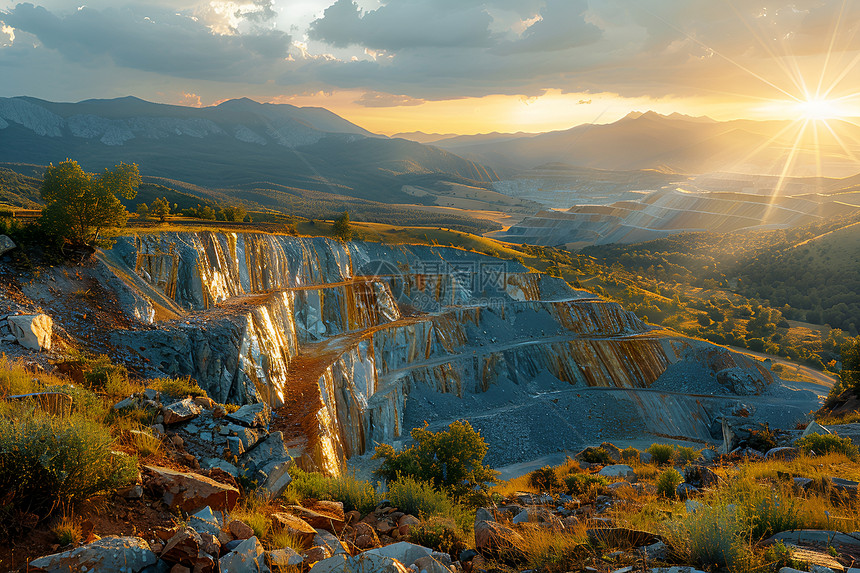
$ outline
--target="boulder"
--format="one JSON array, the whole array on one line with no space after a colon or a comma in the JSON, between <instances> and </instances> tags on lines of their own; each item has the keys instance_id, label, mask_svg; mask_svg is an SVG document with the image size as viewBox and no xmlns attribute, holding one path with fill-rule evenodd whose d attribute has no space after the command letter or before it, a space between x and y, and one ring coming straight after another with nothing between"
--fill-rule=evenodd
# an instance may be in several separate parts
<instances>
[{"instance_id":1,"label":"boulder","mask_svg":"<svg viewBox=\"0 0 860 573\"><path fill-rule=\"evenodd\" d=\"M23 347L35 350L51 350L52 320L49 316L42 314L35 314L33 315L15 315L9 316L7 320L12 333L15 337L18 343Z\"/></svg>"},{"instance_id":2,"label":"boulder","mask_svg":"<svg viewBox=\"0 0 860 573\"><path fill-rule=\"evenodd\" d=\"M432 556L428 556L417 559L412 565L418 568L418 573L451 573L451 570L443 563Z\"/></svg>"},{"instance_id":3,"label":"boulder","mask_svg":"<svg viewBox=\"0 0 860 573\"><path fill-rule=\"evenodd\" d=\"M156 466L144 466L152 476L147 486L162 492L162 498L173 510L178 508L190 513L198 510L206 506L218 511L228 511L236 505L239 497L239 491L234 487L220 483L199 474L179 472L174 470Z\"/></svg>"},{"instance_id":4,"label":"boulder","mask_svg":"<svg viewBox=\"0 0 860 573\"><path fill-rule=\"evenodd\" d=\"M394 559L405 565L409 566L422 557L426 557L432 554L432 549L418 545L406 542L400 542L374 549L365 552L365 554L382 556Z\"/></svg>"},{"instance_id":5,"label":"boulder","mask_svg":"<svg viewBox=\"0 0 860 573\"><path fill-rule=\"evenodd\" d=\"M215 516L210 507L207 506L193 515L189 516L188 522L188 526L192 528L200 534L207 533L211 534L217 537L221 532L221 525L219 519Z\"/></svg>"},{"instance_id":6,"label":"boulder","mask_svg":"<svg viewBox=\"0 0 860 573\"><path fill-rule=\"evenodd\" d=\"M112 573L121 572L136 573L148 566L156 564L157 558L145 540L137 537L128 537L108 536L93 542L71 550L38 558L31 562L26 570L36 572L75 571L86 571L90 573Z\"/></svg>"},{"instance_id":7,"label":"boulder","mask_svg":"<svg viewBox=\"0 0 860 573\"><path fill-rule=\"evenodd\" d=\"M16 248L16 244L6 235L0 235L0 256L1 256L12 250Z\"/></svg>"},{"instance_id":8,"label":"boulder","mask_svg":"<svg viewBox=\"0 0 860 573\"><path fill-rule=\"evenodd\" d=\"M789 447L775 447L767 451L764 458L767 460L772 460L776 459L790 461L796 458L800 453L797 448Z\"/></svg>"},{"instance_id":9,"label":"boulder","mask_svg":"<svg viewBox=\"0 0 860 573\"><path fill-rule=\"evenodd\" d=\"M347 547L335 535L325 530L317 529L314 537L312 543L313 546L324 546L334 555L342 553L348 553Z\"/></svg>"},{"instance_id":10,"label":"boulder","mask_svg":"<svg viewBox=\"0 0 860 573\"><path fill-rule=\"evenodd\" d=\"M251 537L240 544L234 549L219 560L220 570L221 573L271 573L266 561L264 548L256 537Z\"/></svg>"},{"instance_id":11,"label":"boulder","mask_svg":"<svg viewBox=\"0 0 860 573\"><path fill-rule=\"evenodd\" d=\"M202 412L203 408L197 404L190 398L185 399L162 407L162 414L164 418L163 424L168 425L175 424L187 421L194 418Z\"/></svg>"},{"instance_id":12,"label":"boulder","mask_svg":"<svg viewBox=\"0 0 860 573\"><path fill-rule=\"evenodd\" d=\"M805 437L811 434L815 434L828 435L833 433L828 429L814 421L805 428L802 434L802 437Z\"/></svg>"},{"instance_id":13,"label":"boulder","mask_svg":"<svg viewBox=\"0 0 860 573\"><path fill-rule=\"evenodd\" d=\"M739 395L760 395L767 387L767 383L758 371L746 368L736 367L726 369L716 372L717 381L733 393Z\"/></svg>"},{"instance_id":14,"label":"boulder","mask_svg":"<svg viewBox=\"0 0 860 573\"><path fill-rule=\"evenodd\" d=\"M520 561L525 555L522 548L526 546L524 538L516 531L500 523L488 521L482 521L475 524L475 547L481 553L490 557L496 557L505 561Z\"/></svg>"},{"instance_id":15,"label":"boulder","mask_svg":"<svg viewBox=\"0 0 860 573\"><path fill-rule=\"evenodd\" d=\"M271 418L272 410L266 403L258 403L256 404L247 404L241 407L235 412L226 416L229 420L246 427L267 428Z\"/></svg>"},{"instance_id":16,"label":"boulder","mask_svg":"<svg viewBox=\"0 0 860 573\"><path fill-rule=\"evenodd\" d=\"M342 504L336 504L336 502L317 502L314 510L309 509L296 505L285 506L284 510L298 517L315 529L324 529L333 532L337 532L342 531L345 524Z\"/></svg>"},{"instance_id":17,"label":"boulder","mask_svg":"<svg viewBox=\"0 0 860 573\"><path fill-rule=\"evenodd\" d=\"M303 557L291 548L286 548L265 552L265 558L270 569L279 570L294 570L302 565L303 561Z\"/></svg>"},{"instance_id":18,"label":"boulder","mask_svg":"<svg viewBox=\"0 0 860 573\"><path fill-rule=\"evenodd\" d=\"M630 482L636 482L638 478L634 470L630 466L621 464L606 466L599 471L598 475L605 477L615 477L624 479Z\"/></svg>"},{"instance_id":19,"label":"boulder","mask_svg":"<svg viewBox=\"0 0 860 573\"><path fill-rule=\"evenodd\" d=\"M717 486L722 479L718 475L706 466L696 465L691 465L684 468L683 474L685 482L697 488L709 488Z\"/></svg>"},{"instance_id":20,"label":"boulder","mask_svg":"<svg viewBox=\"0 0 860 573\"><path fill-rule=\"evenodd\" d=\"M600 446L608 453L610 458L615 462L620 462L622 458L621 449L609 442L603 442Z\"/></svg>"},{"instance_id":21,"label":"boulder","mask_svg":"<svg viewBox=\"0 0 860 573\"><path fill-rule=\"evenodd\" d=\"M258 487L267 494L269 499L273 499L279 497L286 489L292 480L288 472L291 462L289 461L279 461L270 464L261 469L257 469L254 475L257 480Z\"/></svg>"},{"instance_id":22,"label":"boulder","mask_svg":"<svg viewBox=\"0 0 860 573\"><path fill-rule=\"evenodd\" d=\"M301 519L289 513L276 512L272 514L271 517L274 525L283 529L290 535L297 539L301 545L305 546L311 544L318 532L315 529Z\"/></svg>"},{"instance_id":23,"label":"boulder","mask_svg":"<svg viewBox=\"0 0 860 573\"><path fill-rule=\"evenodd\" d=\"M385 556L365 552L356 556L336 555L316 563L313 567L314 573L361 573L365 572L384 573L411 573L411 570L395 559Z\"/></svg>"},{"instance_id":24,"label":"boulder","mask_svg":"<svg viewBox=\"0 0 860 573\"><path fill-rule=\"evenodd\" d=\"M686 500L690 498L699 492L698 488L688 483L680 483L676 488L676 496L681 500Z\"/></svg>"},{"instance_id":25,"label":"boulder","mask_svg":"<svg viewBox=\"0 0 860 573\"><path fill-rule=\"evenodd\" d=\"M354 527L351 534L348 538L348 540L361 550L365 550L375 548L381 545L380 541L374 528L366 522L359 522Z\"/></svg>"},{"instance_id":26,"label":"boulder","mask_svg":"<svg viewBox=\"0 0 860 573\"><path fill-rule=\"evenodd\" d=\"M229 523L227 528L234 538L244 540L254 536L254 531L249 525L239 520L233 520Z\"/></svg>"},{"instance_id":27,"label":"boulder","mask_svg":"<svg viewBox=\"0 0 860 573\"><path fill-rule=\"evenodd\" d=\"M200 534L191 527L186 527L179 530L166 544L161 554L161 559L171 564L179 564L195 571L210 573L217 570L216 555L211 555L204 550L204 546L210 544L204 542Z\"/></svg>"}]
</instances>

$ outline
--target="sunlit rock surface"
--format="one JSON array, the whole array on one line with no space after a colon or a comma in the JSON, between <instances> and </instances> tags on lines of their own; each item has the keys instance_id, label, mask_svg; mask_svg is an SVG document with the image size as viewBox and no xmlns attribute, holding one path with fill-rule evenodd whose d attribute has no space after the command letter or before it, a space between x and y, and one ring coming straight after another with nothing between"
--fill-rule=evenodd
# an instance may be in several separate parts
<instances>
[{"instance_id":1,"label":"sunlit rock surface","mask_svg":"<svg viewBox=\"0 0 860 573\"><path fill-rule=\"evenodd\" d=\"M618 305L574 289L561 280L529 271L519 264L453 248L398 246L257 234L165 233L122 239L103 256L128 288L151 307L133 310L139 316L152 318L152 329L115 331L113 343L139 355L152 375L191 376L218 402L250 403L264 401L278 409L278 426L291 450L306 467L338 473L347 459L372 451L374 443L400 441L426 415L439 426L458 418L474 418L477 426L503 411L539 404L547 392L557 392L565 400L585 400L577 391L590 389L625 404L633 427L662 434L707 439L714 416L733 403L725 398L704 400L685 398L683 383L672 388L673 394L649 389L668 369L693 364L712 387L732 398L738 388L719 386L718 372L734 372L721 378L760 394L774 382L769 371L754 361L721 348L653 329ZM612 430L614 408L606 406L605 430ZM566 448L570 436L559 432L557 448ZM525 449L509 459L531 455Z\"/></svg>"}]
</instances>

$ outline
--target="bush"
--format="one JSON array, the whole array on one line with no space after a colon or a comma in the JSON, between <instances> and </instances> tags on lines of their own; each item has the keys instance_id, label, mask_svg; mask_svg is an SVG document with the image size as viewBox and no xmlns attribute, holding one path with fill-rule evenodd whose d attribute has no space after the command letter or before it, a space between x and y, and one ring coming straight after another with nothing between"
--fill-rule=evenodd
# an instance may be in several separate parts
<instances>
[{"instance_id":1,"label":"bush","mask_svg":"<svg viewBox=\"0 0 860 573\"><path fill-rule=\"evenodd\" d=\"M605 477L591 474L571 474L565 477L564 481L568 491L572 495L582 495L586 493L590 490L596 487L601 488L608 486L609 482Z\"/></svg>"},{"instance_id":2,"label":"bush","mask_svg":"<svg viewBox=\"0 0 860 573\"><path fill-rule=\"evenodd\" d=\"M150 381L149 386L163 394L178 399L183 399L189 396L194 397L206 397L207 393L199 387L198 383L189 377L169 379L166 378Z\"/></svg>"},{"instance_id":3,"label":"bush","mask_svg":"<svg viewBox=\"0 0 860 573\"><path fill-rule=\"evenodd\" d=\"M0 510L6 520L19 511L31 512L43 517L61 505L69 506L97 495L128 484L137 476L137 459L112 451L113 439L106 427L77 415L64 419L51 417L31 410L22 411L15 416L0 418L0 491L5 492Z\"/></svg>"},{"instance_id":4,"label":"bush","mask_svg":"<svg viewBox=\"0 0 860 573\"><path fill-rule=\"evenodd\" d=\"M487 444L468 422L456 421L450 425L448 430L436 432L429 431L426 427L413 429L410 434L416 444L398 452L389 444L378 445L372 459L383 459L383 463L375 474L390 482L405 477L411 477L418 481L430 482L437 489L444 489L458 499L479 490L488 491L490 483L496 483L498 472L484 466L482 462L487 452Z\"/></svg>"},{"instance_id":5,"label":"bush","mask_svg":"<svg viewBox=\"0 0 860 573\"><path fill-rule=\"evenodd\" d=\"M654 443L646 450L652 457L653 461L659 464L665 464L674 458L675 450L675 446L668 444L660 444Z\"/></svg>"},{"instance_id":6,"label":"bush","mask_svg":"<svg viewBox=\"0 0 860 573\"><path fill-rule=\"evenodd\" d=\"M842 454L853 460L858 459L858 447L854 444L850 438L841 438L835 435L811 434L807 436L799 439L794 443L803 453L819 455L830 453L837 453Z\"/></svg>"},{"instance_id":7,"label":"bush","mask_svg":"<svg viewBox=\"0 0 860 573\"><path fill-rule=\"evenodd\" d=\"M675 498L677 486L683 482L683 478L679 472L674 468L668 468L659 476L656 483L657 493L662 496L669 498Z\"/></svg>"},{"instance_id":8,"label":"bush","mask_svg":"<svg viewBox=\"0 0 860 573\"><path fill-rule=\"evenodd\" d=\"M82 529L79 523L73 516L65 515L51 527L51 531L55 535L60 546L64 546L76 544L81 541L82 535Z\"/></svg>"},{"instance_id":9,"label":"bush","mask_svg":"<svg viewBox=\"0 0 860 573\"><path fill-rule=\"evenodd\" d=\"M84 362L84 377L86 386L92 391L103 393L112 398L120 398L128 396L133 393L128 377L128 372L124 366L112 363L111 359L106 355L100 355L95 358L89 359Z\"/></svg>"},{"instance_id":10,"label":"bush","mask_svg":"<svg viewBox=\"0 0 860 573\"><path fill-rule=\"evenodd\" d=\"M562 485L561 481L556 474L554 468L550 466L545 467L535 470L529 474L529 485L541 492L550 492L561 489Z\"/></svg>"},{"instance_id":11,"label":"bush","mask_svg":"<svg viewBox=\"0 0 860 573\"><path fill-rule=\"evenodd\" d=\"M747 442L748 447L752 448L761 452L766 452L777 446L777 442L776 437L766 424L765 428L760 430L752 430L749 438Z\"/></svg>"},{"instance_id":12,"label":"bush","mask_svg":"<svg viewBox=\"0 0 860 573\"><path fill-rule=\"evenodd\" d=\"M353 474L347 474L336 477L326 477L321 474L312 472L305 472L295 466L289 471L293 479L284 496L295 496L298 500L307 499L338 501L342 502L346 511L357 510L364 514L371 512L378 502L376 493L372 485L366 481L358 480Z\"/></svg>"},{"instance_id":13,"label":"bush","mask_svg":"<svg viewBox=\"0 0 860 573\"><path fill-rule=\"evenodd\" d=\"M607 465L613 462L607 451L602 447L587 447L578 456L583 462L598 464Z\"/></svg>"},{"instance_id":14,"label":"bush","mask_svg":"<svg viewBox=\"0 0 860 573\"><path fill-rule=\"evenodd\" d=\"M621 451L621 460L627 462L638 461L640 453L636 448L632 447L628 447Z\"/></svg>"},{"instance_id":15,"label":"bush","mask_svg":"<svg viewBox=\"0 0 860 573\"><path fill-rule=\"evenodd\" d=\"M689 464L698 459L700 455L702 450L698 450L692 447L678 446L676 455L677 459L685 464Z\"/></svg>"},{"instance_id":16,"label":"bush","mask_svg":"<svg viewBox=\"0 0 860 573\"><path fill-rule=\"evenodd\" d=\"M429 482L421 482L407 476L403 476L390 484L387 496L392 505L404 512L422 517L435 516L451 516L455 504L445 493L436 489Z\"/></svg>"},{"instance_id":17,"label":"bush","mask_svg":"<svg viewBox=\"0 0 860 573\"><path fill-rule=\"evenodd\" d=\"M461 551L467 548L469 542L463 532L451 518L431 517L410 528L409 539L412 543L450 554L454 560Z\"/></svg>"}]
</instances>

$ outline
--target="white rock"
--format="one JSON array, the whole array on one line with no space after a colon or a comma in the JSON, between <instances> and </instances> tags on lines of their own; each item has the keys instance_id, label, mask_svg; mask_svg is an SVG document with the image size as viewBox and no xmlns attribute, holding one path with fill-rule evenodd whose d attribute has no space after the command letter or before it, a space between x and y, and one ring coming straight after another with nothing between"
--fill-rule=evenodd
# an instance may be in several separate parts
<instances>
[{"instance_id":1,"label":"white rock","mask_svg":"<svg viewBox=\"0 0 860 573\"><path fill-rule=\"evenodd\" d=\"M812 434L818 434L825 435L832 434L832 432L823 426L814 421L806 427L802 434L802 438Z\"/></svg>"},{"instance_id":2,"label":"white rock","mask_svg":"<svg viewBox=\"0 0 860 573\"><path fill-rule=\"evenodd\" d=\"M16 247L15 243L6 235L0 235L0 256L1 256L10 251Z\"/></svg>"},{"instance_id":3,"label":"white rock","mask_svg":"<svg viewBox=\"0 0 860 573\"><path fill-rule=\"evenodd\" d=\"M37 314L35 315L25 315L9 316L8 322L12 332L21 346L35 350L51 350L52 319L48 316L43 314Z\"/></svg>"}]
</instances>

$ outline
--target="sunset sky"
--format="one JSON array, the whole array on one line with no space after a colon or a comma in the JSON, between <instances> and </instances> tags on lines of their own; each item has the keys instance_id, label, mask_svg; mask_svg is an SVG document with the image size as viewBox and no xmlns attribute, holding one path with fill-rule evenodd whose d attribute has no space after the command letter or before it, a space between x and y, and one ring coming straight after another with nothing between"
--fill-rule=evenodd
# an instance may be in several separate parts
<instances>
[{"instance_id":1,"label":"sunset sky","mask_svg":"<svg viewBox=\"0 0 860 573\"><path fill-rule=\"evenodd\" d=\"M614 121L633 110L707 115L717 119L860 116L860 2L843 0L484 0L252 0L248 1L150 0L41 0L35 4L0 1L0 96L28 95L58 102L132 95L153 101L200 106L244 96L260 101L323 106L370 130L388 134L414 130L443 133L539 131L564 129L580 123Z\"/></svg>"}]
</instances>

